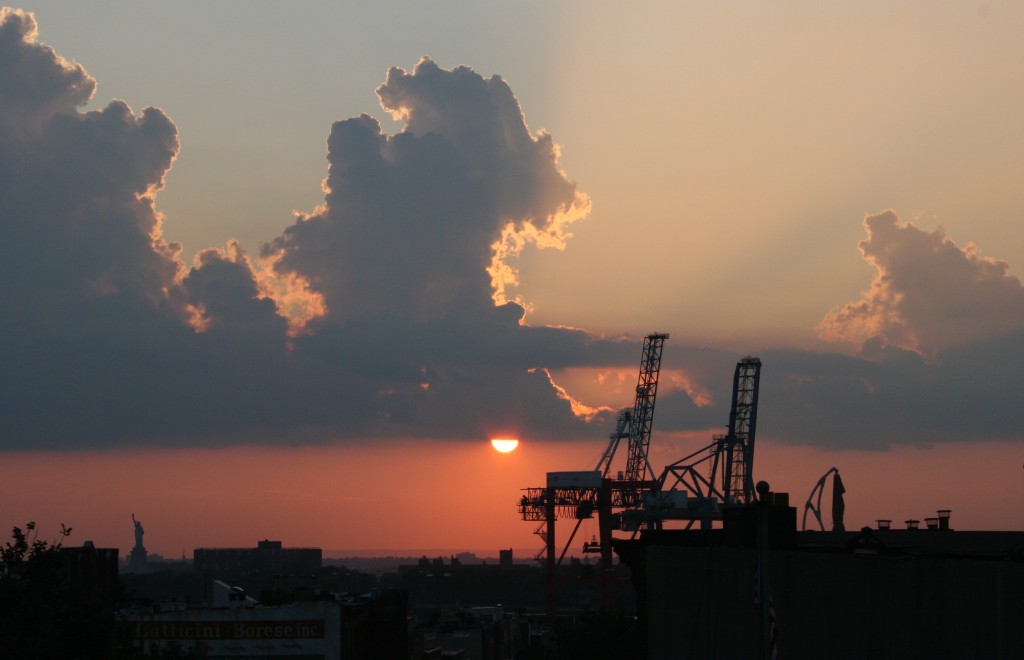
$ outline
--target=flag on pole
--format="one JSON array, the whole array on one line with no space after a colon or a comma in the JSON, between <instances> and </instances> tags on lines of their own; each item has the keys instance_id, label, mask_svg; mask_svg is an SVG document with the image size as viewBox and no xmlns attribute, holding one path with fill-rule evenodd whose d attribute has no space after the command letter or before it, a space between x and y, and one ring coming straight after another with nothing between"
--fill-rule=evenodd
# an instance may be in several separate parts
<instances>
[{"instance_id":1,"label":"flag on pole","mask_svg":"<svg viewBox=\"0 0 1024 660\"><path fill-rule=\"evenodd\" d=\"M770 660L778 660L780 656L777 643L778 632L777 628L775 611L772 597L768 596L769 629L768 656Z\"/></svg>"},{"instance_id":2,"label":"flag on pole","mask_svg":"<svg viewBox=\"0 0 1024 660\"><path fill-rule=\"evenodd\" d=\"M760 558L758 558L755 565L754 578L754 594L753 603L756 609L759 609L761 604L760 581L761 566L760 565Z\"/></svg>"}]
</instances>

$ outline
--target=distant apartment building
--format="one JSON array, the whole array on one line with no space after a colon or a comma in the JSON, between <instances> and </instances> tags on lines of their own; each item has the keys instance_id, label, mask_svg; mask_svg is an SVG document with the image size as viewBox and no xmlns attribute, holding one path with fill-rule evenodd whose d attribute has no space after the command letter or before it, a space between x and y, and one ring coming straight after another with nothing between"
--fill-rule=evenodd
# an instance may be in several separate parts
<instances>
[{"instance_id":1,"label":"distant apartment building","mask_svg":"<svg viewBox=\"0 0 1024 660\"><path fill-rule=\"evenodd\" d=\"M239 573L260 572L301 574L318 571L322 566L322 548L284 548L281 541L264 540L259 541L256 548L198 548L194 550L193 561L194 570L215 573Z\"/></svg>"}]
</instances>

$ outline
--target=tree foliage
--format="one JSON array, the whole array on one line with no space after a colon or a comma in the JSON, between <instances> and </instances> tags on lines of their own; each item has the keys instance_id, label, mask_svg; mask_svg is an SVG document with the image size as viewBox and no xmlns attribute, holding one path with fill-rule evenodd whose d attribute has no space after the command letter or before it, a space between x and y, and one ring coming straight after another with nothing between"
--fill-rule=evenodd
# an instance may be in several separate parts
<instances>
[{"instance_id":1,"label":"tree foliage","mask_svg":"<svg viewBox=\"0 0 1024 660\"><path fill-rule=\"evenodd\" d=\"M35 522L31 521L26 524L26 532L16 526L12 529L12 540L7 542L0 551L0 563L3 569L2 577L6 578L16 576L18 570L28 562L54 555L61 547L64 539L71 534L72 529L61 524L59 538L51 543L38 538L38 530Z\"/></svg>"},{"instance_id":2,"label":"tree foliage","mask_svg":"<svg viewBox=\"0 0 1024 660\"><path fill-rule=\"evenodd\" d=\"M11 537L0 549L0 656L15 658L52 658L85 659L114 657L115 611L120 599L120 592L116 585L103 585L84 588L74 580L63 545L72 530L61 524L58 538L50 542L39 538L38 529L34 522L28 522L24 529L14 526Z\"/></svg>"}]
</instances>

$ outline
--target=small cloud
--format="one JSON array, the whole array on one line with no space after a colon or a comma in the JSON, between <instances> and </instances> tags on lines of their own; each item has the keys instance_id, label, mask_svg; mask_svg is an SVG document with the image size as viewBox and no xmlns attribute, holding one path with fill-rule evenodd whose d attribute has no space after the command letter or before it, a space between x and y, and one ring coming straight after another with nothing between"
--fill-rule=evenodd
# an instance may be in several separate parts
<instances>
[{"instance_id":1,"label":"small cloud","mask_svg":"<svg viewBox=\"0 0 1024 660\"><path fill-rule=\"evenodd\" d=\"M1024 330L1024 289L1018 279L1010 275L1008 263L980 255L974 243L960 248L939 229L929 233L900 221L893 211L866 217L864 223L868 237L859 244L861 254L877 271L870 288L861 300L838 307L829 312L817 327L818 334L825 340L850 342L876 353L880 348L892 347L931 356L944 349L965 345Z\"/></svg>"},{"instance_id":2,"label":"small cloud","mask_svg":"<svg viewBox=\"0 0 1024 660\"><path fill-rule=\"evenodd\" d=\"M229 335L236 341L253 341L262 336L270 344L284 339L286 322L277 312L277 305L259 285L251 263L237 241L230 241L224 249L209 249L201 251L195 258L195 265L182 283L191 305L200 311L194 324L198 331Z\"/></svg>"}]
</instances>

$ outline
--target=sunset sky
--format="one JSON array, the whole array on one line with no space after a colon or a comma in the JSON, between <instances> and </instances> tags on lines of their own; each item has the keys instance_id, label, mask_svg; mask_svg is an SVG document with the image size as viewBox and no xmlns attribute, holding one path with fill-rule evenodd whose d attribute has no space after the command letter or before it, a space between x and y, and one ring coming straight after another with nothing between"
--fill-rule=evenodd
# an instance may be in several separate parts
<instances>
[{"instance_id":1,"label":"sunset sky","mask_svg":"<svg viewBox=\"0 0 1024 660\"><path fill-rule=\"evenodd\" d=\"M836 465L847 487L847 528L951 510L954 529L1024 529L1024 286L1024 6L1009 2L723 3L508 2L126 2L36 2L0 13L0 381L0 530L35 519L50 537L65 522L77 541L130 550L133 512L145 526L147 549L174 557L200 546L251 546L264 537L331 550L540 548L514 508L522 487L543 485L546 471L594 469L620 408L631 405L644 334L668 332L651 451L658 468L702 447L727 424L733 365L746 354L762 358L756 473L800 508L820 474ZM491 437L519 437L517 451L498 455Z\"/></svg>"}]
</instances>

